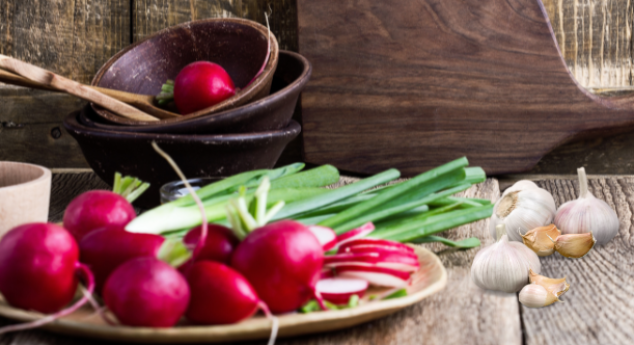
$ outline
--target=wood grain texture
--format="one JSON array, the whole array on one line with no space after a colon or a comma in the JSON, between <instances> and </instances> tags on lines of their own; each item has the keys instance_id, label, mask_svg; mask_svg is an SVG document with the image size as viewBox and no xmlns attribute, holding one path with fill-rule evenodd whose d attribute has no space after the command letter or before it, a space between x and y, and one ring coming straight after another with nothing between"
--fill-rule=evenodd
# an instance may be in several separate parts
<instances>
[{"instance_id":1,"label":"wood grain texture","mask_svg":"<svg viewBox=\"0 0 634 345\"><path fill-rule=\"evenodd\" d=\"M135 41L142 39L148 35L164 28L185 22L200 19L222 17L237 17L251 19L266 25L264 14L272 11L270 22L271 31L276 35L281 49L297 51L297 29L296 0L216 0L212 1L206 0L135 0L133 9L134 27L133 36Z\"/></svg>"},{"instance_id":2,"label":"wood grain texture","mask_svg":"<svg viewBox=\"0 0 634 345\"><path fill-rule=\"evenodd\" d=\"M522 308L527 344L624 344L631 343L631 335L634 330L634 321L631 317L631 311L634 306L632 299L634 292L634 277L632 276L631 263L634 258L632 249L634 228L632 227L634 198L634 178L630 177L589 179L589 189L596 197L605 201L616 210L620 220L620 228L616 237L604 246L597 246L586 256L578 260L567 259L557 254L542 259L542 274L551 277L567 277L571 287L562 299L565 303L558 303L550 307L538 309ZM557 205L576 198L579 191L578 182L574 180L558 180L539 181L538 184L552 193Z\"/></svg>"},{"instance_id":3,"label":"wood grain texture","mask_svg":"<svg viewBox=\"0 0 634 345\"><path fill-rule=\"evenodd\" d=\"M83 0L75 1L53 0L0 0L0 53L46 68L71 79L86 83L91 80L96 70L111 56L130 42L130 2L126 0ZM0 84L0 96L3 105L0 109L0 123L12 122L22 124L22 129L7 130L0 127L0 159L30 162L50 166L86 166L77 145L70 138L61 145L59 140L52 140L48 134L53 128L61 127L61 118L81 105L75 98L66 95L32 91ZM35 143L39 144L38 149L26 150L20 148L33 147Z\"/></svg>"},{"instance_id":4,"label":"wood grain texture","mask_svg":"<svg viewBox=\"0 0 634 345\"><path fill-rule=\"evenodd\" d=\"M566 62L572 73L580 84L586 87L615 86L627 86L632 85L632 0L542 0L546 9L562 53Z\"/></svg>"},{"instance_id":5,"label":"wood grain texture","mask_svg":"<svg viewBox=\"0 0 634 345\"><path fill-rule=\"evenodd\" d=\"M623 131L632 129L634 114L631 104L620 104L590 94L574 82L558 51L548 20L539 0L401 1L387 3L367 1L298 1L300 52L313 62L313 76L303 96L304 146L307 163L331 163L342 169L359 173L374 173L390 167L397 167L408 176L466 154L473 165L481 165L490 175L530 170L543 155L564 142L593 134L614 134L614 128Z\"/></svg>"}]
</instances>

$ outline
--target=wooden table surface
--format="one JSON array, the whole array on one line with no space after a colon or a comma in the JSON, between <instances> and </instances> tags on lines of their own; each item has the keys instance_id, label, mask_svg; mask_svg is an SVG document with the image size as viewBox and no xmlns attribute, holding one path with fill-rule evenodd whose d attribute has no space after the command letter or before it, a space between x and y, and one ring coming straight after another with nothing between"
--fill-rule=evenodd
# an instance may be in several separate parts
<instances>
[{"instance_id":1,"label":"wooden table surface","mask_svg":"<svg viewBox=\"0 0 634 345\"><path fill-rule=\"evenodd\" d=\"M340 331L278 340L276 344L397 344L401 345L428 344L622 344L631 343L631 335L634 331L634 319L631 312L634 306L634 270L631 265L634 261L634 230L632 226L634 208L634 176L590 176L589 187L596 197L603 199L616 210L620 220L619 234L605 246L596 248L581 260L566 259L557 254L542 259L542 274L551 277L567 277L571 285L570 291L561 299L565 302L540 309L523 308L518 302L517 295L483 291L473 284L469 276L471 262L479 248L463 251L449 249L441 244L431 244L427 246L438 254L448 271L448 284L444 290L421 302L385 318ZM74 196L86 190L108 187L90 171L59 171L54 172L50 217L51 222L61 220L64 208ZM0 344L85 344L87 339L58 335L39 330L0 335ZM557 206L576 197L579 186L572 176L534 176L529 177L553 194ZM488 229L488 219L447 231L444 235L452 239L461 239L477 235L486 246L492 242ZM513 176L499 183L493 178L464 192L468 196L495 200L500 194L500 185L506 188ZM8 324L8 320L0 319L0 324ZM90 340L90 343L107 344ZM249 344L266 344L262 341Z\"/></svg>"}]
</instances>

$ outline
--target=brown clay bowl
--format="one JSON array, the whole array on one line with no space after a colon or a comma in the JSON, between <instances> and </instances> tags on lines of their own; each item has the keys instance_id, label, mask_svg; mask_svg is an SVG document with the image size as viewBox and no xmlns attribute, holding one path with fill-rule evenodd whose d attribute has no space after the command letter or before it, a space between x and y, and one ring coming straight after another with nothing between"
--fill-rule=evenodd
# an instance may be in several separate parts
<instances>
[{"instance_id":1,"label":"brown clay bowl","mask_svg":"<svg viewBox=\"0 0 634 345\"><path fill-rule=\"evenodd\" d=\"M256 169L272 168L288 143L300 133L301 128L299 124L292 120L285 129L245 134L205 135L186 135L120 132L91 128L78 123L79 111L68 114L64 121L64 127L77 141L87 161L96 174L107 183L112 184L115 172L137 177L152 184L151 186L134 204L141 207L152 207L158 205L160 200L160 188L163 184L179 179L171 167L151 146L151 141L156 141L159 146L173 158L187 178L228 176L241 172Z\"/></svg>"},{"instance_id":2,"label":"brown clay bowl","mask_svg":"<svg viewBox=\"0 0 634 345\"><path fill-rule=\"evenodd\" d=\"M124 118L94 104L90 104L98 114L111 122L127 125L142 125L183 121L183 119L194 118L232 108L257 100L269 94L274 71L277 65L279 50L277 41L271 33L271 55L263 72L257 79L247 86L263 65L267 51L268 29L257 22L236 18L216 18L188 22L162 30L141 41L135 43L116 54L101 67L92 81L92 85L146 95L157 95L167 79L174 79L183 67L195 61L210 61L221 65L231 77L236 87L241 89L236 95L216 105L184 116L152 122L137 121Z\"/></svg>"},{"instance_id":3,"label":"brown clay bowl","mask_svg":"<svg viewBox=\"0 0 634 345\"><path fill-rule=\"evenodd\" d=\"M143 125L133 125L127 126L111 123L101 117L89 108L84 108L79 117L79 122L85 126L114 131L156 133L193 134L204 134L245 133L277 130L287 126L293 114L299 95L306 85L310 77L312 69L308 60L299 54L282 50L279 55L279 62L272 79L271 94L258 100L233 109L223 111L212 115L208 115L192 118L185 118L181 121Z\"/></svg>"}]
</instances>

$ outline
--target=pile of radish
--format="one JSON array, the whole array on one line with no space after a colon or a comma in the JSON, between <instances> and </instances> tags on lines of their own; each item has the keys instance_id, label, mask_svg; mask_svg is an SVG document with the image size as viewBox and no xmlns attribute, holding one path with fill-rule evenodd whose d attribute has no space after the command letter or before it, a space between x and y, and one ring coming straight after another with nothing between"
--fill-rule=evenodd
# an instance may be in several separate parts
<instances>
[{"instance_id":1,"label":"pile of radish","mask_svg":"<svg viewBox=\"0 0 634 345\"><path fill-rule=\"evenodd\" d=\"M140 194L134 189L143 185L139 181L116 177L115 192L90 191L80 195L69 204L64 216L64 227L45 223L26 224L13 229L0 240L0 292L11 306L51 314L33 323L0 327L0 333L38 326L66 315L90 301L107 323L138 327L170 327L183 322L202 325L231 324L250 318L260 310L273 322L273 340L277 321L273 314L347 308L382 299L366 296L371 285L389 292L391 297L403 295L420 265L413 247L390 239L385 234L403 234L403 226L411 226L407 217L417 217L441 232L443 226L458 224L453 219L439 223L433 216L425 218L399 205L400 209L411 213L381 220L378 229L372 221L361 223L368 213L357 213L357 218L341 218L351 210L365 210L383 194L397 195L406 191L399 186L386 188L378 193L353 195L374 185L369 184L349 185L345 191L330 191L307 186L305 178L331 168L323 167L296 174L299 169L294 165L274 170L243 173L211 185L176 201L174 205L198 205L200 211L188 213L201 218L203 223L186 231L162 235L129 231L137 217L129 201L119 194L134 198ZM316 225L305 220L320 215L306 205L305 199L329 213L353 199L352 207ZM203 205L198 195L208 198L214 193L223 206L227 217L206 221L210 213L209 200ZM339 218L340 223L360 225L345 231L338 231L326 225L333 218ZM80 280L86 287L83 297L69 307ZM482 208L483 201L455 198L460 203L467 201L466 210ZM430 210L426 208L422 213L434 215L448 208L442 204ZM91 294L99 294L109 314L91 298ZM409 192L404 200L411 209L421 206L413 202ZM287 187L301 185L304 190L299 195ZM429 202L447 197L448 193L437 193ZM330 178L322 179L312 186L331 184ZM451 179L442 187L452 192ZM385 206L395 207L394 199ZM157 219L167 219L161 214L156 214ZM476 217L488 216L481 211ZM295 220L284 216L297 215Z\"/></svg>"},{"instance_id":2,"label":"pile of radish","mask_svg":"<svg viewBox=\"0 0 634 345\"><path fill-rule=\"evenodd\" d=\"M181 243L191 256L176 268L160 259L161 246L168 242L160 235L131 233L124 230L125 222L134 218L133 207L118 194L106 191L90 191L79 196L71 202L64 216L65 224L71 225L73 232L53 224L39 223L27 224L11 230L0 242L0 291L11 306L47 313L69 313L87 301L87 296L70 308L62 309L70 302L76 291L79 277L83 277L89 292L101 295L105 305L122 325L152 327L172 327L184 317L194 324L226 324L238 322L252 316L259 308L267 314L296 311L313 298L325 309L324 299L333 304L347 304L352 296L362 297L370 285L398 288L406 286L410 275L419 268L416 256L410 247L393 241L363 239L375 227L370 223L339 236L327 227L306 225L290 220L277 221L253 229L240 241L232 229L216 224L209 224L204 231L199 226L189 231ZM197 253L195 249L204 235L205 239ZM336 255L324 255L327 251L335 249ZM325 271L330 271L327 278L321 279Z\"/></svg>"}]
</instances>

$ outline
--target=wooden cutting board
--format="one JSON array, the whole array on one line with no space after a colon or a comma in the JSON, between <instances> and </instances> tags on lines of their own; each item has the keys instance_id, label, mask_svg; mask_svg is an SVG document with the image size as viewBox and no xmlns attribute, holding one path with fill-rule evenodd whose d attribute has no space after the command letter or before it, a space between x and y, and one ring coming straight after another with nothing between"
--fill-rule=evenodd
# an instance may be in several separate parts
<instances>
[{"instance_id":1,"label":"wooden cutting board","mask_svg":"<svg viewBox=\"0 0 634 345\"><path fill-rule=\"evenodd\" d=\"M413 175L461 156L467 156L471 164L481 166L490 174L514 173L530 170L543 155L564 142L596 135L608 135L634 129L634 96L604 97L593 94L576 83L563 61L541 0L298 0L299 38L300 52L313 63L313 75L302 97L305 161L317 164L330 163L345 171L367 174L378 172L390 167L397 167L406 175Z\"/></svg>"}]
</instances>

